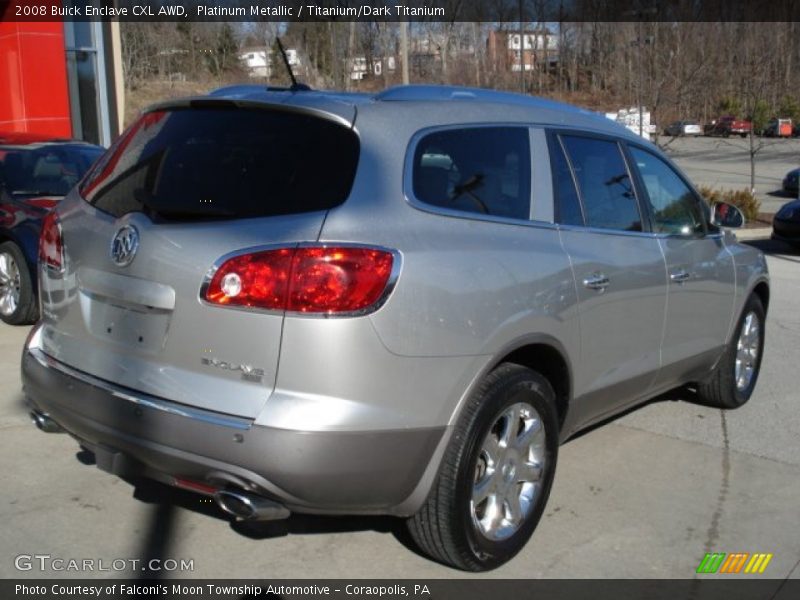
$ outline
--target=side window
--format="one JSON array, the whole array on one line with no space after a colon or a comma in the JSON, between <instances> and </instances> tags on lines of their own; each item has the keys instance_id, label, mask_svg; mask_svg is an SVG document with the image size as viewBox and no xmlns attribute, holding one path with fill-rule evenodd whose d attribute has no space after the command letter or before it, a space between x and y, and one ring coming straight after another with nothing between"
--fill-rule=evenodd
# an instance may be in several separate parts
<instances>
[{"instance_id":1,"label":"side window","mask_svg":"<svg viewBox=\"0 0 800 600\"><path fill-rule=\"evenodd\" d=\"M555 211L556 221L561 224L583 226L584 221L579 199L570 167L564 154L563 148L559 139L555 137L551 146L550 161L553 176L553 188L555 200Z\"/></svg>"},{"instance_id":2,"label":"side window","mask_svg":"<svg viewBox=\"0 0 800 600\"><path fill-rule=\"evenodd\" d=\"M697 199L691 190L668 164L650 152L631 146L630 150L646 189L653 217L653 228L655 232L687 235L704 233L704 217Z\"/></svg>"},{"instance_id":3,"label":"side window","mask_svg":"<svg viewBox=\"0 0 800 600\"><path fill-rule=\"evenodd\" d=\"M616 142L586 137L563 135L561 139L570 160L583 203L585 221L587 226L591 227L629 231L642 231L642 222L632 182L619 146Z\"/></svg>"},{"instance_id":4,"label":"side window","mask_svg":"<svg viewBox=\"0 0 800 600\"><path fill-rule=\"evenodd\" d=\"M468 212L526 220L530 218L530 149L528 129L523 127L482 127L438 131L427 135L420 140L415 151L412 175L414 196L426 204Z\"/></svg>"}]
</instances>

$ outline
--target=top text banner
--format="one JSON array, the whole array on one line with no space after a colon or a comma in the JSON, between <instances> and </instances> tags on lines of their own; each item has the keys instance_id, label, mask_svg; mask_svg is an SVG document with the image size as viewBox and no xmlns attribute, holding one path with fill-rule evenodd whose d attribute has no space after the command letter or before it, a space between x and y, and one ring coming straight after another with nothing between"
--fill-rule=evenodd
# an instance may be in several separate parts
<instances>
[{"instance_id":1,"label":"top text banner","mask_svg":"<svg viewBox=\"0 0 800 600\"><path fill-rule=\"evenodd\" d=\"M6 21L49 21L60 20L83 21L106 20L168 22L195 21L272 21L281 22L304 21L375 21L500 22L541 22L598 21L615 22L648 21L745 22L749 21L768 22L800 21L800 0L513 0L143 0L0 0L0 19Z\"/></svg>"}]
</instances>

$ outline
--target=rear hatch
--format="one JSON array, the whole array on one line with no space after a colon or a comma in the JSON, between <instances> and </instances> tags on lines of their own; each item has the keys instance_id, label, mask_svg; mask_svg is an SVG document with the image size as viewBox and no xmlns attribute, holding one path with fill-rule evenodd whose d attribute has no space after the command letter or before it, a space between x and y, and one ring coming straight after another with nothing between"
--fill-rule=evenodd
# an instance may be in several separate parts
<instances>
[{"instance_id":1,"label":"rear hatch","mask_svg":"<svg viewBox=\"0 0 800 600\"><path fill-rule=\"evenodd\" d=\"M84 372L125 387L184 404L249 418L257 415L274 386L280 348L283 312L211 305L201 299L201 286L222 257L251 247L289 247L318 238L327 210L344 202L352 185L359 154L358 138L343 118L310 111L212 100L159 109L140 118L101 159L77 191L64 200L58 212L63 244L63 267L40 267L42 287L43 350L54 358Z\"/></svg>"}]
</instances>

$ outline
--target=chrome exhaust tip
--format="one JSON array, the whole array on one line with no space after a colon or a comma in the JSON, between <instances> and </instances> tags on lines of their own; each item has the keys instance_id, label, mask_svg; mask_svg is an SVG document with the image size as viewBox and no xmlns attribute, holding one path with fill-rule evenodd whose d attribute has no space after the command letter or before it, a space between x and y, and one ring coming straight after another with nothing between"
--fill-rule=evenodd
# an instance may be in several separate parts
<instances>
[{"instance_id":1,"label":"chrome exhaust tip","mask_svg":"<svg viewBox=\"0 0 800 600\"><path fill-rule=\"evenodd\" d=\"M30 411L30 418L39 430L48 433L63 433L65 430L48 415L36 410Z\"/></svg>"},{"instance_id":2,"label":"chrome exhaust tip","mask_svg":"<svg viewBox=\"0 0 800 600\"><path fill-rule=\"evenodd\" d=\"M252 520L259 521L280 520L288 518L291 513L285 506L260 496L241 491L229 490L218 490L214 495L217 505L225 512L241 520Z\"/></svg>"}]
</instances>

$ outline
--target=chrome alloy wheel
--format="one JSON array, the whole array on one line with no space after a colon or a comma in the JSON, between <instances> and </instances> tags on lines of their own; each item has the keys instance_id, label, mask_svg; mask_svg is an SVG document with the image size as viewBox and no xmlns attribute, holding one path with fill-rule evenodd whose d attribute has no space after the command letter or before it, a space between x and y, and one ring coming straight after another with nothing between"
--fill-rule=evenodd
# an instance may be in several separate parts
<instances>
[{"instance_id":1,"label":"chrome alloy wheel","mask_svg":"<svg viewBox=\"0 0 800 600\"><path fill-rule=\"evenodd\" d=\"M0 254L0 311L3 315L8 316L14 313L18 306L20 298L20 290L21 284L19 267L11 254L4 252Z\"/></svg>"},{"instance_id":2,"label":"chrome alloy wheel","mask_svg":"<svg viewBox=\"0 0 800 600\"><path fill-rule=\"evenodd\" d=\"M737 390L741 392L747 389L751 384L758 361L758 356L760 349L761 327L760 321L756 313L751 311L744 317L738 341L735 364L735 379Z\"/></svg>"},{"instance_id":3,"label":"chrome alloy wheel","mask_svg":"<svg viewBox=\"0 0 800 600\"><path fill-rule=\"evenodd\" d=\"M540 415L531 405L519 402L505 409L495 420L482 442L475 469L472 497L470 505L473 522L477 529L489 540L500 541L510 538L521 526L532 510L539 498L546 458L545 431Z\"/></svg>"}]
</instances>

